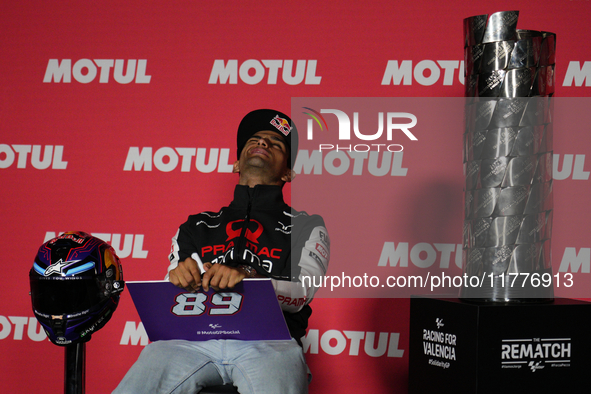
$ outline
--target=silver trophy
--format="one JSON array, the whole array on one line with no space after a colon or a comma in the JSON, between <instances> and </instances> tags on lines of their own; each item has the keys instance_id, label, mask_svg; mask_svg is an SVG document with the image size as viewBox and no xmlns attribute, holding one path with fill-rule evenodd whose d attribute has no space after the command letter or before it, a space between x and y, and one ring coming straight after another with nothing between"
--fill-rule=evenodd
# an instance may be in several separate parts
<instances>
[{"instance_id":1,"label":"silver trophy","mask_svg":"<svg viewBox=\"0 0 591 394\"><path fill-rule=\"evenodd\" d=\"M554 89L555 33L516 29L519 12L509 11L471 17L464 20L465 86L466 105L465 110L464 157L465 188L463 246L463 274L470 278L477 277L478 281L467 280L459 295L463 299L494 302L537 302L553 300L553 287L541 285L552 278L551 256L552 204L552 97Z\"/></svg>"}]
</instances>

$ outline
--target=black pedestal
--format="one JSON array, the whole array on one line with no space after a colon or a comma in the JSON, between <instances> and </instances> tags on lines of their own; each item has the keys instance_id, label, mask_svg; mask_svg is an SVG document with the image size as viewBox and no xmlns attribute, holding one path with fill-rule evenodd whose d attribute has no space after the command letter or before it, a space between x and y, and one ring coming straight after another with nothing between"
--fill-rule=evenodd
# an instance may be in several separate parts
<instances>
[{"instance_id":1,"label":"black pedestal","mask_svg":"<svg viewBox=\"0 0 591 394\"><path fill-rule=\"evenodd\" d=\"M588 387L591 364L591 303L567 299L556 299L553 303L535 304L498 304L470 303L451 298L436 298L412 297L411 302L409 364L409 393L573 393L580 392L581 387Z\"/></svg>"},{"instance_id":2,"label":"black pedestal","mask_svg":"<svg viewBox=\"0 0 591 394\"><path fill-rule=\"evenodd\" d=\"M86 354L85 349L86 343L78 343L65 346L65 373L64 394L85 394L85 356Z\"/></svg>"}]
</instances>

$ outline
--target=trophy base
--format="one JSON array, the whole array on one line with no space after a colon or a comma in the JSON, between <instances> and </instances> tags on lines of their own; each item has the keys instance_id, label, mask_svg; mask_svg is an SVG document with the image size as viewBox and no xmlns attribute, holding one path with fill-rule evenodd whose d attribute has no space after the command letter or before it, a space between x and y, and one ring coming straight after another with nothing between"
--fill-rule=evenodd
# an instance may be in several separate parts
<instances>
[{"instance_id":1,"label":"trophy base","mask_svg":"<svg viewBox=\"0 0 591 394\"><path fill-rule=\"evenodd\" d=\"M591 303L576 300L556 298L551 302L516 302L512 299L510 303L491 302L479 299L474 303L446 296L439 298L411 297L410 315L409 370L409 393L489 393L510 392L576 392L586 384L588 371L591 366L591 343L588 339L588 328L591 324Z\"/></svg>"}]
</instances>

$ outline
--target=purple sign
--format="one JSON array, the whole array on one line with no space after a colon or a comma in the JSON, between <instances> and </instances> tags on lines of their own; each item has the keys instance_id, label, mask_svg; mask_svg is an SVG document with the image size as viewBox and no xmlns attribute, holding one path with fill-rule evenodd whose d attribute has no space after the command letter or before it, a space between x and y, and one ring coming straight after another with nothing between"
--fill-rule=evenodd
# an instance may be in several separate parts
<instances>
[{"instance_id":1,"label":"purple sign","mask_svg":"<svg viewBox=\"0 0 591 394\"><path fill-rule=\"evenodd\" d=\"M245 279L232 290L215 292L212 288L207 292L200 291L193 293L187 292L166 281L130 282L126 283L150 341L180 339L195 341L201 341L213 339L262 340L287 340L291 338L270 279Z\"/></svg>"}]
</instances>

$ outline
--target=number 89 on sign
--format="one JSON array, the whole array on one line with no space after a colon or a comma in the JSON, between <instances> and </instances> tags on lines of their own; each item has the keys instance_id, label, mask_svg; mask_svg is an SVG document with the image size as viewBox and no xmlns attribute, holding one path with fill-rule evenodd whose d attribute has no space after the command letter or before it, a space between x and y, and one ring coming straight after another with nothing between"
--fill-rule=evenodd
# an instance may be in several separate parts
<instances>
[{"instance_id":1,"label":"number 89 on sign","mask_svg":"<svg viewBox=\"0 0 591 394\"><path fill-rule=\"evenodd\" d=\"M243 295L235 292L220 292L209 295L205 293L183 293L176 296L175 299L176 304L172 307L171 312L178 316L198 316L206 313L210 315L222 315L226 316L233 315L239 312L241 308L243 299Z\"/></svg>"}]
</instances>

